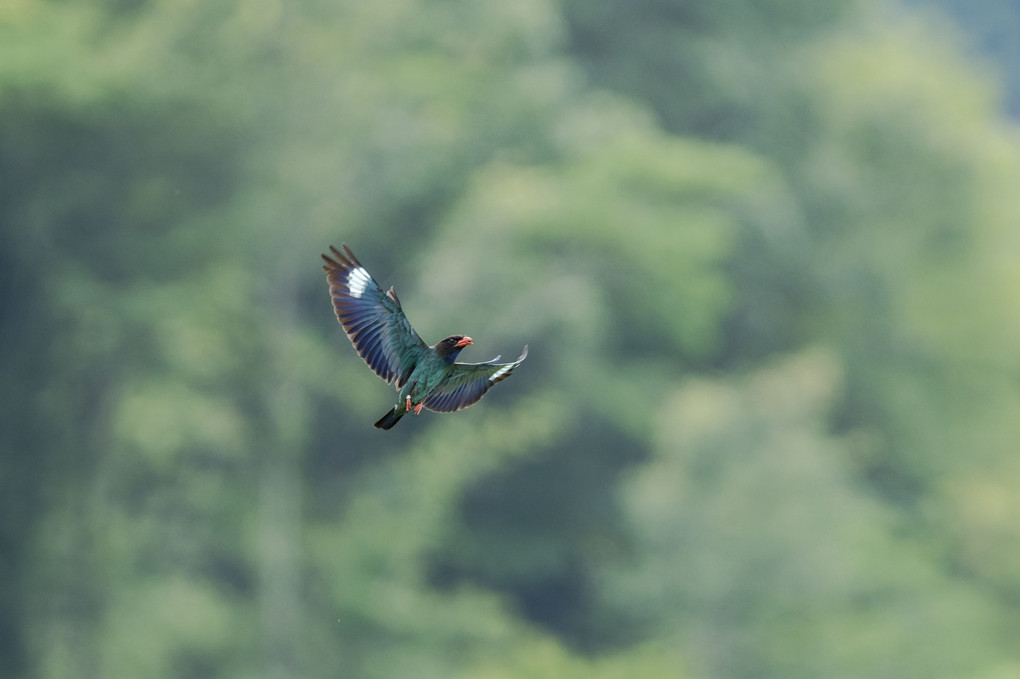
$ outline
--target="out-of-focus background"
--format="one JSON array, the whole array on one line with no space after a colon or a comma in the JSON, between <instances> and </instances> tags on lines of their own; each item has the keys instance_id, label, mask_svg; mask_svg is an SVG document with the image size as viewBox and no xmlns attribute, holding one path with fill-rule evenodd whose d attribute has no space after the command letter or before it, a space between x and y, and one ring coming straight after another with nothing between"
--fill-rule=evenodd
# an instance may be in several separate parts
<instances>
[{"instance_id":1,"label":"out-of-focus background","mask_svg":"<svg viewBox=\"0 0 1020 679\"><path fill-rule=\"evenodd\" d=\"M461 679L1019 678L1020 657L1020 6L1010 0L637 0L297 0L8 0L0 5L0 670L4 679ZM407 418L390 433L371 428L395 397L359 360L333 317L318 254L344 240L383 286L395 285L411 320L427 342L460 331L476 339L462 361L531 353L517 373L467 412Z\"/></svg>"}]
</instances>

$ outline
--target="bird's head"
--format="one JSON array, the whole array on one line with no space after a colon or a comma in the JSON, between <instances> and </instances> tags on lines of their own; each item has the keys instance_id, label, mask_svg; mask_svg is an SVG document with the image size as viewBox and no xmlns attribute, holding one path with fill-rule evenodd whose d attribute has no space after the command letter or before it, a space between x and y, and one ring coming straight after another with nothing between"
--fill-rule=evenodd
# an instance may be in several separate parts
<instances>
[{"instance_id":1,"label":"bird's head","mask_svg":"<svg viewBox=\"0 0 1020 679\"><path fill-rule=\"evenodd\" d=\"M437 353L447 359L448 361L453 362L462 349L467 346L473 344L472 338L460 334L450 336L437 343L435 348Z\"/></svg>"}]
</instances>

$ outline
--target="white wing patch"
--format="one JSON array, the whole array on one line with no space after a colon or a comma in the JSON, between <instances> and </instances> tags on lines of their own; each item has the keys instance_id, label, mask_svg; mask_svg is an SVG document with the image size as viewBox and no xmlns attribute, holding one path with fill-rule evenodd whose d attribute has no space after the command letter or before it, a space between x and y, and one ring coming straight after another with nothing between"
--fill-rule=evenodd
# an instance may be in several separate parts
<instances>
[{"instance_id":1,"label":"white wing patch","mask_svg":"<svg viewBox=\"0 0 1020 679\"><path fill-rule=\"evenodd\" d=\"M513 369L514 365L510 364L502 367L490 376L489 380L490 384L494 383L504 375L508 372Z\"/></svg>"},{"instance_id":2,"label":"white wing patch","mask_svg":"<svg viewBox=\"0 0 1020 679\"><path fill-rule=\"evenodd\" d=\"M371 278L367 271L362 267L352 269L348 275L347 284L351 296L355 298L360 298L363 294Z\"/></svg>"}]
</instances>

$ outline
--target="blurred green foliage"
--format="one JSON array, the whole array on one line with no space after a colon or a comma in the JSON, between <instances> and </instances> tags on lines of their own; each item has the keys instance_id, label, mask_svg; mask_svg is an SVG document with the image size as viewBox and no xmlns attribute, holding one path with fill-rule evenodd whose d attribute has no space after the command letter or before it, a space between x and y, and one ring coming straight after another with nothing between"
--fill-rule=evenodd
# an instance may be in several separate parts
<instances>
[{"instance_id":1,"label":"blurred green foliage","mask_svg":"<svg viewBox=\"0 0 1020 679\"><path fill-rule=\"evenodd\" d=\"M0 676L18 679L177 677L511 678L1020 677L1020 557L1020 417L1020 258L1020 145L994 76L973 61L947 22L877 0L429 2L111 0L89 3L17 0L0 7L0 583ZM393 398L356 356L333 319L317 254L346 240L383 285L395 284L411 320L428 341L459 330L475 337L471 361L532 347L528 362L477 407L447 418L429 413L383 435L370 426Z\"/></svg>"}]
</instances>

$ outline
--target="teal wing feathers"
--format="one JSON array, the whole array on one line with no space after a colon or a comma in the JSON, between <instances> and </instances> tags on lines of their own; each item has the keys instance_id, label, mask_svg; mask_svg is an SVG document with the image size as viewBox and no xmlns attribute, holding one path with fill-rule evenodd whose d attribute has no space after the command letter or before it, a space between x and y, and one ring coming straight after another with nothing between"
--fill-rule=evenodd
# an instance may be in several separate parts
<instances>
[{"instance_id":1,"label":"teal wing feathers","mask_svg":"<svg viewBox=\"0 0 1020 679\"><path fill-rule=\"evenodd\" d=\"M451 373L440 385L435 388L423 402L424 407L437 412L453 412L469 406L481 399L491 386L509 377L513 372L527 357L528 349L526 345L522 354L516 361L505 363L497 363L499 357L483 363L455 363Z\"/></svg>"},{"instance_id":2,"label":"teal wing feathers","mask_svg":"<svg viewBox=\"0 0 1020 679\"><path fill-rule=\"evenodd\" d=\"M322 255L334 309L337 318L358 353L375 373L388 383L395 382L398 389L403 385L427 346L411 326L392 287L385 293L362 265L346 245L342 244L342 252L330 245L332 256Z\"/></svg>"}]
</instances>

